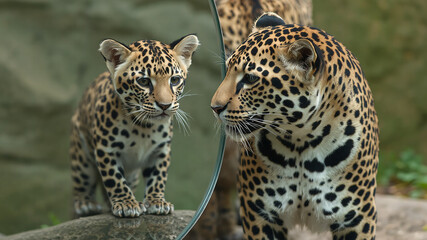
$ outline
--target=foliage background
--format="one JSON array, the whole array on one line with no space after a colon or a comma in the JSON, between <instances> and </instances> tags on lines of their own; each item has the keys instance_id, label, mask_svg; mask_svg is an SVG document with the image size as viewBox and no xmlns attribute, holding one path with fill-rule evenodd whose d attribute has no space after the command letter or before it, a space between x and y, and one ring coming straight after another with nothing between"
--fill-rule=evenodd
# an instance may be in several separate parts
<instances>
[{"instance_id":1,"label":"foliage background","mask_svg":"<svg viewBox=\"0 0 427 240\"><path fill-rule=\"evenodd\" d=\"M422 0L407 0L350 1L330 0L324 1L314 0L314 21L316 26L325 30L334 36L353 52L360 62L374 94L376 109L379 116L380 128L381 152L401 152L408 147L427 155L427 96L426 92L427 88L427 49L425 45L427 38L427 2Z\"/></svg>"},{"instance_id":2,"label":"foliage background","mask_svg":"<svg viewBox=\"0 0 427 240\"><path fill-rule=\"evenodd\" d=\"M167 198L175 203L177 209L196 209L204 194L212 173L218 145L218 137L213 129L214 121L209 108L210 99L220 81L220 60L216 35L207 0L128 0L124 1L104 0L1 0L0 5L0 228L1 233L10 234L69 219L71 210L71 187L68 150L69 120L84 89L99 74L107 69L97 51L99 41L110 36L127 44L140 39L156 39L168 43L186 34L196 32L203 44L194 57L186 89L197 95L183 99L181 107L193 116L191 120L192 132L188 137L178 130L173 141L173 157L167 189ZM412 176L425 176L423 166L427 152L427 106L426 102L427 78L427 47L427 0L362 0L358 1L342 0L314 0L314 25L325 30L347 46L359 60L372 89L380 122L381 145L380 182L385 184L407 178L409 185L417 185Z\"/></svg>"},{"instance_id":3,"label":"foliage background","mask_svg":"<svg viewBox=\"0 0 427 240\"><path fill-rule=\"evenodd\" d=\"M370 1L366 0L354 1L329 0L325 1L314 0L314 22L316 26L325 30L334 36L353 52L360 62L369 83L374 96L376 110L379 118L380 134L380 160L378 176L379 192L418 197L427 198L427 133L427 49L424 45L427 41L427 1L419 0L384 0Z\"/></svg>"}]
</instances>

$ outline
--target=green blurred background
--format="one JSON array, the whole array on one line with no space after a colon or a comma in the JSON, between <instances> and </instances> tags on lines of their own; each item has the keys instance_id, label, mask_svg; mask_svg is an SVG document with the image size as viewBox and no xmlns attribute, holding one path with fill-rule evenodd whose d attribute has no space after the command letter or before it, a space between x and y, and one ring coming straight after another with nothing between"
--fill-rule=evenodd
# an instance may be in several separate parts
<instances>
[{"instance_id":1,"label":"green blurred background","mask_svg":"<svg viewBox=\"0 0 427 240\"><path fill-rule=\"evenodd\" d=\"M380 160L378 176L379 192L427 199L427 133L427 47L427 0L378 0L374 1L364 0L353 1L347 0L314 0L314 25L325 30L336 37L340 41L357 57L367 78L374 96L376 110L379 118L380 132Z\"/></svg>"},{"instance_id":2,"label":"green blurred background","mask_svg":"<svg viewBox=\"0 0 427 240\"><path fill-rule=\"evenodd\" d=\"M37 228L41 225L67 221L71 211L71 193L68 148L69 122L72 113L85 87L100 73L107 69L97 50L99 42L109 36L127 44L140 39L156 39L168 43L186 34L196 32L202 44L194 57L186 89L195 95L182 100L181 108L191 114L192 131L188 137L176 128L173 146L172 164L166 192L167 198L175 203L176 209L197 209L212 175L218 146L218 136L213 128L215 122L209 108L210 99L220 81L220 61L216 32L207 0L155 0L145 1L129 0L125 1L103 0L1 0L0 8L0 156L0 232L6 234ZM427 171L425 167L427 151L427 50L424 45L427 41L427 0L362 0L358 1L342 0L314 0L314 25L327 31L349 48L360 61L372 89L380 122L381 158L379 179L383 188L402 184L402 193L417 197L425 196Z\"/></svg>"}]
</instances>

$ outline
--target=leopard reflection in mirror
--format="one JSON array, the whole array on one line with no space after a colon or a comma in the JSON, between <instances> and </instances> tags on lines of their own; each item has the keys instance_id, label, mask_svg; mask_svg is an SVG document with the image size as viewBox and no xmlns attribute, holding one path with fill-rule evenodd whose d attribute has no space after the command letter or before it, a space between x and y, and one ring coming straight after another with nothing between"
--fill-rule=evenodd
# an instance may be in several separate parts
<instances>
[{"instance_id":1,"label":"leopard reflection in mirror","mask_svg":"<svg viewBox=\"0 0 427 240\"><path fill-rule=\"evenodd\" d=\"M185 113L179 109L179 101L183 96L183 91L188 70L191 64L192 55L198 46L199 41L196 35L190 34L179 39L170 44L166 44L153 40L140 40L128 46L109 38L101 42L99 50L105 60L108 71L102 74L89 86L72 118L72 129L70 153L71 157L74 209L76 217L98 214L102 211L101 205L96 202L95 195L97 183L101 183L105 197L113 215L120 217L137 217L143 214L170 214L175 207L164 199L164 194L170 158L172 131L172 117L176 118L178 122L185 121ZM141 174L146 184L144 200L141 202L135 198L134 192Z\"/></svg>"}]
</instances>

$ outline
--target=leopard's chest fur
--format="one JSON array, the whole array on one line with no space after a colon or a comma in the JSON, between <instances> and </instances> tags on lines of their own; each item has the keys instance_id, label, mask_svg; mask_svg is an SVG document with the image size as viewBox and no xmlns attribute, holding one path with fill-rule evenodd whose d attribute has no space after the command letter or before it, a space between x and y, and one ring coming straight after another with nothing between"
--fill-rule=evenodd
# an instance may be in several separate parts
<instances>
[{"instance_id":1,"label":"leopard's chest fur","mask_svg":"<svg viewBox=\"0 0 427 240\"><path fill-rule=\"evenodd\" d=\"M118 151L120 154L117 158L123 165L125 171L131 172L143 168L158 157L163 152L165 147L170 143L172 138L171 127L171 119L165 119L154 123L147 123L142 125L138 125L131 123L124 124L123 121L119 121L117 125L118 133L119 133L116 137L116 141L123 144L123 148Z\"/></svg>"}]
</instances>

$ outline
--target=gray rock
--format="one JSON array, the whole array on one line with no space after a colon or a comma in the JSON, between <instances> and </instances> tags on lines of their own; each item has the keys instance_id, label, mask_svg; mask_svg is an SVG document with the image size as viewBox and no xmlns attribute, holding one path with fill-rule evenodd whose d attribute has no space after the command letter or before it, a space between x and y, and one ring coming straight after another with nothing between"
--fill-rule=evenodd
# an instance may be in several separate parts
<instances>
[{"instance_id":1,"label":"gray rock","mask_svg":"<svg viewBox=\"0 0 427 240\"><path fill-rule=\"evenodd\" d=\"M169 240L176 239L193 217L195 211L183 210L179 210L170 215L161 216L151 215L144 215L138 218L117 218L109 214L105 214L81 218L63 223L55 226L43 229L30 231L25 232L1 238L3 240L30 240L35 239L39 240L48 239L58 239L65 240L74 239L85 240L108 239L116 240L127 239L146 239Z\"/></svg>"}]
</instances>

